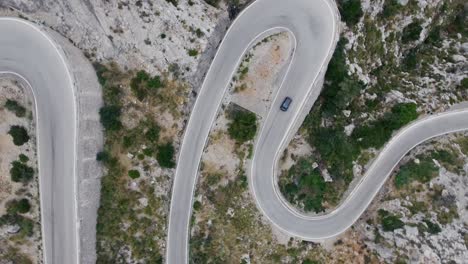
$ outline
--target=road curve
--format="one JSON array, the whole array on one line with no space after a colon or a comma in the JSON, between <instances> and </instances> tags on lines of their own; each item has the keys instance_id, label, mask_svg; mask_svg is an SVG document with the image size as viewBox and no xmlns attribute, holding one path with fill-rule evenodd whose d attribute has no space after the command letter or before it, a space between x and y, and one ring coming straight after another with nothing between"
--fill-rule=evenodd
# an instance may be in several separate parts
<instances>
[{"instance_id":1,"label":"road curve","mask_svg":"<svg viewBox=\"0 0 468 264\"><path fill-rule=\"evenodd\" d=\"M76 191L76 179L75 175L76 161L76 134L77 120L73 78L71 76L67 64L61 51L48 36L36 26L23 20L12 18L0 18L0 70L2 74L14 75L30 87L34 95L37 132L37 141L41 213L44 263L77 263L79 254Z\"/></svg>"},{"instance_id":2,"label":"road curve","mask_svg":"<svg viewBox=\"0 0 468 264\"><path fill-rule=\"evenodd\" d=\"M169 222L166 256L167 263L186 263L188 259L189 226L192 209L192 200L202 152L223 97L231 79L246 51L254 44L263 38L276 32L285 31L289 32L295 41L294 54L282 85L275 99L267 123L280 114L275 112L276 107L286 94L296 99L288 112L281 115L281 122L285 125L296 118L301 107L311 93L312 88L325 68L336 43L337 8L332 1L324 0L257 0L247 7L233 23L224 38L208 71L191 114L181 147L173 186ZM272 133L278 136L283 136L282 132L263 129L269 133L262 134L260 138L270 138ZM261 206L263 201L258 201ZM262 155L257 153L256 157Z\"/></svg>"},{"instance_id":3,"label":"road curve","mask_svg":"<svg viewBox=\"0 0 468 264\"><path fill-rule=\"evenodd\" d=\"M290 235L309 241L317 241L336 236L348 229L360 216L366 209L399 162L410 150L426 140L449 133L463 131L468 129L468 109L462 109L447 112L424 118L412 123L399 131L386 145L360 181L341 205L333 211L327 214L319 216L310 216L302 214L287 203L279 190L277 183L276 170L279 157L287 143L285 137L288 129L285 125L289 120L282 115L276 116L267 119L255 149L251 169L251 188L258 206L268 219L279 228Z\"/></svg>"}]
</instances>

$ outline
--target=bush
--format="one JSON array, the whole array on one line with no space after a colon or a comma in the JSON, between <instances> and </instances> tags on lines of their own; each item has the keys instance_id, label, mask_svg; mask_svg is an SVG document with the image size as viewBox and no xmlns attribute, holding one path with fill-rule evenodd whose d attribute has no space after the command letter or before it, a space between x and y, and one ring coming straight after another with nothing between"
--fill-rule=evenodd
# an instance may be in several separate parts
<instances>
[{"instance_id":1,"label":"bush","mask_svg":"<svg viewBox=\"0 0 468 264\"><path fill-rule=\"evenodd\" d=\"M149 127L145 134L145 138L151 142L155 143L156 142L159 140L160 128L156 123L152 122L149 125Z\"/></svg>"},{"instance_id":2,"label":"bush","mask_svg":"<svg viewBox=\"0 0 468 264\"><path fill-rule=\"evenodd\" d=\"M19 155L19 159L22 163L26 163L30 160L29 159L26 155L22 154Z\"/></svg>"},{"instance_id":3,"label":"bush","mask_svg":"<svg viewBox=\"0 0 468 264\"><path fill-rule=\"evenodd\" d=\"M148 73L145 71L141 70L137 72L136 76L131 79L130 86L133 93L137 98L139 101L143 101L149 94L150 93L154 93L158 88L162 87L162 82L160 76L158 76L150 77Z\"/></svg>"},{"instance_id":4,"label":"bush","mask_svg":"<svg viewBox=\"0 0 468 264\"><path fill-rule=\"evenodd\" d=\"M12 167L10 170L11 177L12 181L17 182L22 182L24 183L29 181L33 178L34 174L34 169L26 165L19 161L13 161L12 163Z\"/></svg>"},{"instance_id":5,"label":"bush","mask_svg":"<svg viewBox=\"0 0 468 264\"><path fill-rule=\"evenodd\" d=\"M401 228L404 226L404 222L401 221L399 217L391 214L387 211L380 209L378 212L382 226L383 230L388 232L389 231L393 231L397 229Z\"/></svg>"},{"instance_id":6,"label":"bush","mask_svg":"<svg viewBox=\"0 0 468 264\"><path fill-rule=\"evenodd\" d=\"M309 159L301 158L288 172L288 184L280 183L280 189L286 199L293 203L297 200L304 202L304 211L309 211L320 212L324 210L322 204L327 187L325 182L318 169L313 169L311 160Z\"/></svg>"},{"instance_id":7,"label":"bush","mask_svg":"<svg viewBox=\"0 0 468 264\"><path fill-rule=\"evenodd\" d=\"M361 1L359 0L343 0L345 1L341 1L341 3L339 6L339 10L342 17L344 21L350 27L354 26L359 20L363 14L363 12L361 6Z\"/></svg>"},{"instance_id":8,"label":"bush","mask_svg":"<svg viewBox=\"0 0 468 264\"><path fill-rule=\"evenodd\" d=\"M378 148L382 147L390 138L393 132L394 131L414 120L418 117L417 108L416 104L412 103L399 103L392 107L391 112L387 113L381 118L375 121L370 122L369 124L358 127L353 131L352 135L355 140L360 140L359 145L363 148L367 148L371 147Z\"/></svg>"},{"instance_id":9,"label":"bush","mask_svg":"<svg viewBox=\"0 0 468 264\"><path fill-rule=\"evenodd\" d=\"M166 0L167 2L173 4L171 5L177 6L178 2L178 0Z\"/></svg>"},{"instance_id":10,"label":"bush","mask_svg":"<svg viewBox=\"0 0 468 264\"><path fill-rule=\"evenodd\" d=\"M420 36L422 29L422 28L419 22L417 21L411 23L403 29L402 36L402 42L405 44L414 41L418 40Z\"/></svg>"},{"instance_id":11,"label":"bush","mask_svg":"<svg viewBox=\"0 0 468 264\"><path fill-rule=\"evenodd\" d=\"M352 171L352 162L356 159L359 154L359 147L341 130L330 128L323 128L319 127L315 132L311 134L311 141L321 155L322 159L326 162L332 173L335 179L342 179L346 182L351 182L353 176Z\"/></svg>"},{"instance_id":12,"label":"bush","mask_svg":"<svg viewBox=\"0 0 468 264\"><path fill-rule=\"evenodd\" d=\"M133 179L139 178L140 176L140 172L137 170L129 170L128 172L128 176Z\"/></svg>"},{"instance_id":13,"label":"bush","mask_svg":"<svg viewBox=\"0 0 468 264\"><path fill-rule=\"evenodd\" d=\"M386 0L384 4L382 12L382 16L385 18L390 18L397 14L401 6L398 0Z\"/></svg>"},{"instance_id":14,"label":"bush","mask_svg":"<svg viewBox=\"0 0 468 264\"><path fill-rule=\"evenodd\" d=\"M31 206L28 199L24 198L20 200L12 200L7 203L7 212L10 214L14 214L19 213L23 214L29 212Z\"/></svg>"},{"instance_id":15,"label":"bush","mask_svg":"<svg viewBox=\"0 0 468 264\"><path fill-rule=\"evenodd\" d=\"M192 57L194 57L198 55L198 51L195 49L189 49L188 51L188 55Z\"/></svg>"},{"instance_id":16,"label":"bush","mask_svg":"<svg viewBox=\"0 0 468 264\"><path fill-rule=\"evenodd\" d=\"M196 211L199 211L200 210L202 205L200 201L195 201L193 205L193 209Z\"/></svg>"},{"instance_id":17,"label":"bush","mask_svg":"<svg viewBox=\"0 0 468 264\"><path fill-rule=\"evenodd\" d=\"M121 101L122 93L121 89L117 86L107 86L107 85L103 87L103 96L107 105L121 105Z\"/></svg>"},{"instance_id":18,"label":"bush","mask_svg":"<svg viewBox=\"0 0 468 264\"><path fill-rule=\"evenodd\" d=\"M93 66L95 70L99 83L103 86L106 84L107 80L105 74L108 70L106 66L100 63L96 62L97 63L93 63Z\"/></svg>"},{"instance_id":19,"label":"bush","mask_svg":"<svg viewBox=\"0 0 468 264\"><path fill-rule=\"evenodd\" d=\"M249 111L245 110L234 110L229 117L233 120L228 126L228 132L231 138L235 140L240 144L253 139L255 136L257 129L257 118L255 114Z\"/></svg>"},{"instance_id":20,"label":"bush","mask_svg":"<svg viewBox=\"0 0 468 264\"><path fill-rule=\"evenodd\" d=\"M161 145L157 147L158 153L157 151L157 156L156 158L160 166L164 168L173 168L175 167L175 163L173 159L174 153L175 151L173 146L172 143L166 143L168 144Z\"/></svg>"},{"instance_id":21,"label":"bush","mask_svg":"<svg viewBox=\"0 0 468 264\"><path fill-rule=\"evenodd\" d=\"M6 214L0 217L0 227L6 225L12 225L17 224L20 228L19 236L24 237L24 236L28 236L29 237L33 235L34 223L31 219L22 216L17 214Z\"/></svg>"},{"instance_id":22,"label":"bush","mask_svg":"<svg viewBox=\"0 0 468 264\"><path fill-rule=\"evenodd\" d=\"M441 232L442 231L440 226L436 223L434 223L429 220L424 220L423 222L427 225L428 229L426 230L431 234L436 234Z\"/></svg>"},{"instance_id":23,"label":"bush","mask_svg":"<svg viewBox=\"0 0 468 264\"><path fill-rule=\"evenodd\" d=\"M29 141L30 138L25 128L21 126L20 126L15 125L11 126L9 131L8 134L10 134L12 136L14 144L17 146L20 146L24 144Z\"/></svg>"},{"instance_id":24,"label":"bush","mask_svg":"<svg viewBox=\"0 0 468 264\"><path fill-rule=\"evenodd\" d=\"M121 113L121 109L119 106L113 105L109 105L102 107L99 112L100 116L100 121L104 128L109 131L114 131L119 130L122 128L122 124L120 120Z\"/></svg>"},{"instance_id":25,"label":"bush","mask_svg":"<svg viewBox=\"0 0 468 264\"><path fill-rule=\"evenodd\" d=\"M466 77L460 82L460 86L459 87L464 90L468 90L468 78Z\"/></svg>"},{"instance_id":26,"label":"bush","mask_svg":"<svg viewBox=\"0 0 468 264\"><path fill-rule=\"evenodd\" d=\"M106 151L100 151L102 152L98 152L96 156L96 160L101 162L105 163L109 161L110 157L109 153Z\"/></svg>"},{"instance_id":27,"label":"bush","mask_svg":"<svg viewBox=\"0 0 468 264\"><path fill-rule=\"evenodd\" d=\"M26 109L22 106L16 101L8 99L5 104L5 108L14 113L18 117L24 117L26 114Z\"/></svg>"},{"instance_id":28,"label":"bush","mask_svg":"<svg viewBox=\"0 0 468 264\"><path fill-rule=\"evenodd\" d=\"M438 169L430 158L426 157L419 160L421 161L417 164L413 161L402 166L401 167L398 173L395 177L394 183L397 188L401 188L407 185L411 182L416 180L423 183L430 181L433 177L437 176Z\"/></svg>"}]
</instances>

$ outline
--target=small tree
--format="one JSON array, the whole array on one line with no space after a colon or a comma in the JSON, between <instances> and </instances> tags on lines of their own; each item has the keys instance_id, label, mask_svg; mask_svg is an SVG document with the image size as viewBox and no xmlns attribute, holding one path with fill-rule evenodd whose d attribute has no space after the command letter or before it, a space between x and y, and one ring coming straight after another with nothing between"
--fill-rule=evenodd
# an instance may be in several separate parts
<instances>
[{"instance_id":1,"label":"small tree","mask_svg":"<svg viewBox=\"0 0 468 264\"><path fill-rule=\"evenodd\" d=\"M11 126L9 131L8 134L10 134L12 136L14 144L18 146L20 146L24 144L29 141L30 138L25 128L21 126L20 126L15 125Z\"/></svg>"},{"instance_id":2,"label":"small tree","mask_svg":"<svg viewBox=\"0 0 468 264\"><path fill-rule=\"evenodd\" d=\"M192 57L194 57L198 55L198 51L195 49L189 49L188 51L188 55Z\"/></svg>"},{"instance_id":3,"label":"small tree","mask_svg":"<svg viewBox=\"0 0 468 264\"><path fill-rule=\"evenodd\" d=\"M416 21L411 23L403 29L402 36L402 41L404 44L409 43L409 42L418 40L420 36L422 29L423 29L418 21Z\"/></svg>"},{"instance_id":4,"label":"small tree","mask_svg":"<svg viewBox=\"0 0 468 264\"><path fill-rule=\"evenodd\" d=\"M22 182L24 183L29 181L33 178L34 172L33 168L30 167L19 161L13 161L12 163L12 167L10 170L12 181L17 182Z\"/></svg>"},{"instance_id":5,"label":"small tree","mask_svg":"<svg viewBox=\"0 0 468 264\"><path fill-rule=\"evenodd\" d=\"M343 19L349 27L351 27L355 25L359 20L363 14L363 12L361 6L361 1L359 0L343 0L345 1L341 1L341 3L339 6L339 10L341 15Z\"/></svg>"},{"instance_id":6,"label":"small tree","mask_svg":"<svg viewBox=\"0 0 468 264\"><path fill-rule=\"evenodd\" d=\"M175 151L173 146L172 143L166 143L168 144L161 145L157 147L158 152L156 158L160 166L164 168L173 168L175 167L175 163L173 159L174 153Z\"/></svg>"},{"instance_id":7,"label":"small tree","mask_svg":"<svg viewBox=\"0 0 468 264\"><path fill-rule=\"evenodd\" d=\"M133 179L139 178L140 176L140 172L137 170L129 170L128 173L129 177Z\"/></svg>"},{"instance_id":8,"label":"small tree","mask_svg":"<svg viewBox=\"0 0 468 264\"><path fill-rule=\"evenodd\" d=\"M121 109L119 106L113 105L109 105L101 108L99 112L100 116L100 121L106 130L113 131L118 130L122 128L122 124L120 120L121 113Z\"/></svg>"},{"instance_id":9,"label":"small tree","mask_svg":"<svg viewBox=\"0 0 468 264\"><path fill-rule=\"evenodd\" d=\"M232 115L232 119L233 121L229 124L228 131L231 138L236 140L237 142L241 144L245 142L254 138L257 130L256 115L250 111L242 110L236 110Z\"/></svg>"},{"instance_id":10,"label":"small tree","mask_svg":"<svg viewBox=\"0 0 468 264\"><path fill-rule=\"evenodd\" d=\"M14 113L18 117L24 117L26 114L26 109L22 106L16 101L8 99L5 104L5 108Z\"/></svg>"},{"instance_id":11,"label":"small tree","mask_svg":"<svg viewBox=\"0 0 468 264\"><path fill-rule=\"evenodd\" d=\"M19 213L23 214L29 212L31 206L28 199L24 198L20 200L12 200L7 203L7 212L10 214L14 214Z\"/></svg>"}]
</instances>

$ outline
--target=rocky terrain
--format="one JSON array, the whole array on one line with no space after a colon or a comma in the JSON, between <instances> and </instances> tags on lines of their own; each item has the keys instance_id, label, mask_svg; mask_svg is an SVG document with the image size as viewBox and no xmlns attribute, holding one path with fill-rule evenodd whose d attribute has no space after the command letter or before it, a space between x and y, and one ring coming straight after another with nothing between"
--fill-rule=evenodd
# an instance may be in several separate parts
<instances>
[{"instance_id":1,"label":"rocky terrain","mask_svg":"<svg viewBox=\"0 0 468 264\"><path fill-rule=\"evenodd\" d=\"M42 242L40 220L41 222L37 170L37 159L34 114L34 106L29 88L24 86L11 76L2 75L0 79L0 263L42 263Z\"/></svg>"}]
</instances>

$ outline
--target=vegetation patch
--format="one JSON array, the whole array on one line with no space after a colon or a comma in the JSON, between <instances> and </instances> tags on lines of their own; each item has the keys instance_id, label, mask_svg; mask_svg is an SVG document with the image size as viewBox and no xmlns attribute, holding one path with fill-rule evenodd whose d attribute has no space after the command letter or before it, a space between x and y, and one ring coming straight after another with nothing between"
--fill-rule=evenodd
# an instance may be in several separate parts
<instances>
[{"instance_id":1,"label":"vegetation patch","mask_svg":"<svg viewBox=\"0 0 468 264\"><path fill-rule=\"evenodd\" d=\"M327 191L327 184L324 180L318 169L313 166L311 159L302 158L287 172L288 176L281 176L281 180L279 183L280 189L283 194L290 203L298 205L306 211L313 211L317 213L323 211L324 211L323 202L324 196L331 195Z\"/></svg>"},{"instance_id":2,"label":"vegetation patch","mask_svg":"<svg viewBox=\"0 0 468 264\"><path fill-rule=\"evenodd\" d=\"M23 199L17 200L12 200L8 202L7 203L6 208L7 206L7 212L10 214L14 214L18 213L23 214L29 212L31 208L31 206L28 199L24 198Z\"/></svg>"},{"instance_id":3,"label":"vegetation patch","mask_svg":"<svg viewBox=\"0 0 468 264\"><path fill-rule=\"evenodd\" d=\"M25 116L26 114L26 108L21 105L16 101L8 99L5 103L5 108L14 113L15 113L16 116L20 118Z\"/></svg>"},{"instance_id":4,"label":"vegetation patch","mask_svg":"<svg viewBox=\"0 0 468 264\"><path fill-rule=\"evenodd\" d=\"M17 146L21 146L28 142L30 138L27 131L23 126L14 125L12 126L11 126L9 131L8 134L12 136L13 140L13 143Z\"/></svg>"},{"instance_id":5,"label":"vegetation patch","mask_svg":"<svg viewBox=\"0 0 468 264\"><path fill-rule=\"evenodd\" d=\"M420 36L422 29L421 25L419 21L416 21L411 23L403 29L402 36L402 38L401 39L404 44L414 41L418 40Z\"/></svg>"},{"instance_id":6,"label":"vegetation patch","mask_svg":"<svg viewBox=\"0 0 468 264\"><path fill-rule=\"evenodd\" d=\"M167 143L162 145L161 145L156 149L158 149L157 158L159 165L164 168L174 168L175 166L174 155L175 151L173 146L172 143Z\"/></svg>"},{"instance_id":7,"label":"vegetation patch","mask_svg":"<svg viewBox=\"0 0 468 264\"><path fill-rule=\"evenodd\" d=\"M255 114L247 110L237 107L229 113L228 117L233 121L229 123L228 130L229 134L232 139L236 140L237 143L242 144L254 138L257 130L257 118Z\"/></svg>"},{"instance_id":8,"label":"vegetation patch","mask_svg":"<svg viewBox=\"0 0 468 264\"><path fill-rule=\"evenodd\" d=\"M34 169L25 164L18 160L19 161L13 161L11 165L12 165L12 168L10 169L10 173L12 181L17 182L21 182L26 183L30 181L33 177L34 175Z\"/></svg>"},{"instance_id":9,"label":"vegetation patch","mask_svg":"<svg viewBox=\"0 0 468 264\"><path fill-rule=\"evenodd\" d=\"M392 107L391 112L385 113L383 117L377 120L361 126L355 129L352 135L358 142L361 148L368 148L372 147L377 149L381 147L390 139L393 132L417 118L418 114L416 110L416 104L412 103L399 103Z\"/></svg>"},{"instance_id":10,"label":"vegetation patch","mask_svg":"<svg viewBox=\"0 0 468 264\"><path fill-rule=\"evenodd\" d=\"M412 181L417 181L423 183L425 183L429 181L433 178L438 175L438 169L435 165L431 158L427 157L420 157L418 162L412 161L400 167L400 169L398 173L395 177L394 183L397 188L407 187Z\"/></svg>"},{"instance_id":11,"label":"vegetation patch","mask_svg":"<svg viewBox=\"0 0 468 264\"><path fill-rule=\"evenodd\" d=\"M380 220L380 222L382 225L383 230L388 232L391 231L401 228L405 225L403 221L401 221L399 217L395 215L394 215L387 211L382 209L381 208L378 212Z\"/></svg>"},{"instance_id":12,"label":"vegetation patch","mask_svg":"<svg viewBox=\"0 0 468 264\"><path fill-rule=\"evenodd\" d=\"M342 18L347 25L351 27L355 25L359 20L362 17L363 13L360 0L340 0L342 1L338 1L339 9Z\"/></svg>"},{"instance_id":13,"label":"vegetation patch","mask_svg":"<svg viewBox=\"0 0 468 264\"><path fill-rule=\"evenodd\" d=\"M97 153L96 158L106 166L106 173L101 180L101 193L96 230L97 240L97 263L118 263L127 261L127 253L131 254L132 261L140 263L162 263L163 246L161 243L166 237L167 194L155 191L155 184L160 186L169 185L169 178L162 175L154 175L156 160L161 167L172 167L176 164L173 160L174 150L171 143L167 144L162 142L170 142L169 138L160 139L167 128L157 122L155 116L165 111L179 115L180 107L185 101L179 99L187 94L183 92L184 86L171 79L155 76L150 76L144 71L132 72L122 72L117 65L111 63L107 65L96 64L95 69L103 89L104 107L100 110L101 122L105 129L105 146L103 151ZM133 112L131 117L133 126L129 127L123 120L128 112ZM148 201L142 205L142 199ZM142 172L147 177L141 177ZM129 187L136 184L135 188Z\"/></svg>"}]
</instances>

